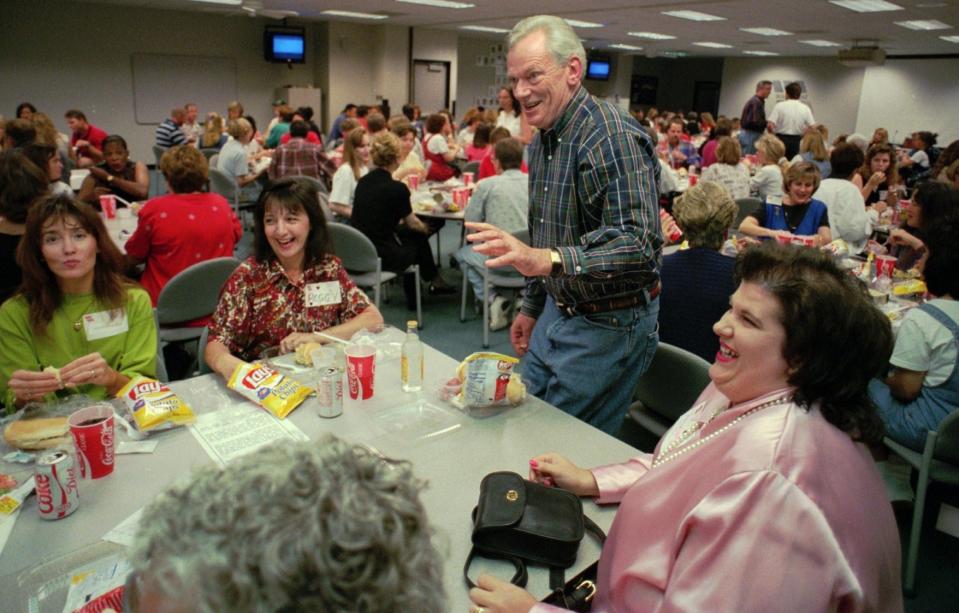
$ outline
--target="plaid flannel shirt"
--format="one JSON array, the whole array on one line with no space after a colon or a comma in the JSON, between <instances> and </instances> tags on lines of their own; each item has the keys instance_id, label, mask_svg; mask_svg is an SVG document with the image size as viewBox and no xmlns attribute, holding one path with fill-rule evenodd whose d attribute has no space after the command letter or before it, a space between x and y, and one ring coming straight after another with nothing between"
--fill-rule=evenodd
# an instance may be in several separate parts
<instances>
[{"instance_id":1,"label":"plaid flannel shirt","mask_svg":"<svg viewBox=\"0 0 959 613\"><path fill-rule=\"evenodd\" d=\"M658 213L658 184L659 166L651 140L632 119L609 103L596 100L581 86L552 128L539 132L529 147L530 189L529 229L533 248L556 248L562 261L562 273L556 276L529 278L522 313L537 318L544 308L547 292L558 303L573 305L583 302L636 294L654 285L659 279L662 239Z\"/></svg>"},{"instance_id":2,"label":"plaid flannel shirt","mask_svg":"<svg viewBox=\"0 0 959 613\"><path fill-rule=\"evenodd\" d=\"M307 176L319 179L324 182L329 190L331 186L333 174L336 170L336 166L324 152L321 145L310 143L303 138L293 138L286 143L279 146L274 150L268 174L271 180L276 180L290 176Z\"/></svg>"}]
</instances>

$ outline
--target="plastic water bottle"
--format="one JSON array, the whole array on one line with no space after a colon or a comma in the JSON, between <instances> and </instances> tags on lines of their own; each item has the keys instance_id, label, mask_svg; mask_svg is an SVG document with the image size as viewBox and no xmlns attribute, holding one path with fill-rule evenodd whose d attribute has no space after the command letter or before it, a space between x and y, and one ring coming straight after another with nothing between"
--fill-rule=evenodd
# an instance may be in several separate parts
<instances>
[{"instance_id":1,"label":"plastic water bottle","mask_svg":"<svg viewBox=\"0 0 959 613\"><path fill-rule=\"evenodd\" d=\"M402 345L401 362L401 380L403 392L414 392L422 389L424 374L424 355L423 346L417 335L418 324L417 320L409 320L407 324L407 336Z\"/></svg>"}]
</instances>

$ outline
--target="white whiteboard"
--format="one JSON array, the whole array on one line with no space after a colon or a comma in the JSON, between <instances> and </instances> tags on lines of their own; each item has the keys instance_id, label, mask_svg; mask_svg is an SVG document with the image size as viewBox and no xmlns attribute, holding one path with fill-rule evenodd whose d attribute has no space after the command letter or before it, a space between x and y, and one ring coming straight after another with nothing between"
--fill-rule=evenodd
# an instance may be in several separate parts
<instances>
[{"instance_id":1,"label":"white whiteboard","mask_svg":"<svg viewBox=\"0 0 959 613\"><path fill-rule=\"evenodd\" d=\"M938 134L938 146L945 147L959 136L959 113L956 105L959 100L959 59L900 59L889 60L882 66L866 68L864 76L856 131L869 138L876 127L886 127L892 141L897 142L917 131L929 131Z\"/></svg>"},{"instance_id":2,"label":"white whiteboard","mask_svg":"<svg viewBox=\"0 0 959 613\"><path fill-rule=\"evenodd\" d=\"M211 110L224 114L229 103L238 97L236 64L234 58L185 55L131 53L132 80L133 84L135 119L137 124L157 124L170 115L170 110L190 102L196 103L202 115Z\"/></svg>"}]
</instances>

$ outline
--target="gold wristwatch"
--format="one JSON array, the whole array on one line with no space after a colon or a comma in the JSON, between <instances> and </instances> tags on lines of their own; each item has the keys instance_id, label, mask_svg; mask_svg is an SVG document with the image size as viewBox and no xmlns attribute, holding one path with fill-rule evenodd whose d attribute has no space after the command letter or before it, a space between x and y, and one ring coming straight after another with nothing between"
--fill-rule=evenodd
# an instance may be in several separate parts
<instances>
[{"instance_id":1,"label":"gold wristwatch","mask_svg":"<svg viewBox=\"0 0 959 613\"><path fill-rule=\"evenodd\" d=\"M549 249L551 263L551 267L550 276L556 276L562 274L563 270L562 261L561 257L559 253L556 249Z\"/></svg>"}]
</instances>

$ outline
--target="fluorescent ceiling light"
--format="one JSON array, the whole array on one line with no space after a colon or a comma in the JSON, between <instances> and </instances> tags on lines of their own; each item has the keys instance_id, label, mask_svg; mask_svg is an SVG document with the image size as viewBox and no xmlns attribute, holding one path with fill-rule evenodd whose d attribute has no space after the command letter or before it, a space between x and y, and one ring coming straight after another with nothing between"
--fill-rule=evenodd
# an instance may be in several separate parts
<instances>
[{"instance_id":1,"label":"fluorescent ceiling light","mask_svg":"<svg viewBox=\"0 0 959 613\"><path fill-rule=\"evenodd\" d=\"M671 40L677 37L670 35L651 32L634 31L632 32L627 32L627 34L634 37L652 40Z\"/></svg>"},{"instance_id":2,"label":"fluorescent ceiling light","mask_svg":"<svg viewBox=\"0 0 959 613\"><path fill-rule=\"evenodd\" d=\"M829 0L829 2L838 6L860 13L877 12L894 11L903 10L903 7L884 0Z\"/></svg>"},{"instance_id":3,"label":"fluorescent ceiling light","mask_svg":"<svg viewBox=\"0 0 959 613\"><path fill-rule=\"evenodd\" d=\"M800 43L818 47L837 47L841 46L840 44L835 42L826 40L818 39L813 39L811 40L801 40L797 42L801 42Z\"/></svg>"},{"instance_id":4,"label":"fluorescent ceiling light","mask_svg":"<svg viewBox=\"0 0 959 613\"><path fill-rule=\"evenodd\" d=\"M680 51L661 51L658 55L665 57L673 58L686 57L687 53Z\"/></svg>"},{"instance_id":5,"label":"fluorescent ceiling light","mask_svg":"<svg viewBox=\"0 0 959 613\"><path fill-rule=\"evenodd\" d=\"M510 30L502 28L493 27L489 26L473 25L467 25L463 26L460 26L460 29L467 30L483 32L496 33L508 33Z\"/></svg>"},{"instance_id":6,"label":"fluorescent ceiling light","mask_svg":"<svg viewBox=\"0 0 959 613\"><path fill-rule=\"evenodd\" d=\"M910 20L908 21L895 22L896 25L913 30L923 31L947 29L953 28L952 26L937 20Z\"/></svg>"},{"instance_id":7,"label":"fluorescent ceiling light","mask_svg":"<svg viewBox=\"0 0 959 613\"><path fill-rule=\"evenodd\" d=\"M218 4L222 4L238 6L242 4L242 0L191 0L197 2Z\"/></svg>"},{"instance_id":8,"label":"fluorescent ceiling light","mask_svg":"<svg viewBox=\"0 0 959 613\"><path fill-rule=\"evenodd\" d=\"M947 6L945 2L922 2L915 4L916 8L939 8Z\"/></svg>"},{"instance_id":9,"label":"fluorescent ceiling light","mask_svg":"<svg viewBox=\"0 0 959 613\"><path fill-rule=\"evenodd\" d=\"M691 43L698 46L710 48L723 49L732 48L731 45L713 42L705 41L695 42Z\"/></svg>"},{"instance_id":10,"label":"fluorescent ceiling light","mask_svg":"<svg viewBox=\"0 0 959 613\"><path fill-rule=\"evenodd\" d=\"M642 47L633 45L616 43L618 44L613 44L609 45L609 48L632 51L639 51L643 49Z\"/></svg>"},{"instance_id":11,"label":"fluorescent ceiling light","mask_svg":"<svg viewBox=\"0 0 959 613\"><path fill-rule=\"evenodd\" d=\"M678 10L676 11L668 11L662 12L662 14L673 17L696 21L715 21L726 20L726 18L697 11L687 10Z\"/></svg>"},{"instance_id":12,"label":"fluorescent ceiling light","mask_svg":"<svg viewBox=\"0 0 959 613\"><path fill-rule=\"evenodd\" d=\"M739 28L742 31L764 36L788 36L793 34L790 32L773 28L761 27L754 28Z\"/></svg>"},{"instance_id":13,"label":"fluorescent ceiling light","mask_svg":"<svg viewBox=\"0 0 959 613\"><path fill-rule=\"evenodd\" d=\"M378 20L387 19L387 15L374 14L341 10L325 10L320 12L325 15L354 18Z\"/></svg>"},{"instance_id":14,"label":"fluorescent ceiling light","mask_svg":"<svg viewBox=\"0 0 959 613\"><path fill-rule=\"evenodd\" d=\"M458 9L472 8L476 4L464 2L459 2L444 0L396 0L399 2L437 7L441 8Z\"/></svg>"},{"instance_id":15,"label":"fluorescent ceiling light","mask_svg":"<svg viewBox=\"0 0 959 613\"><path fill-rule=\"evenodd\" d=\"M563 18L571 27L588 28L599 28L604 27L603 24L592 22L569 19Z\"/></svg>"},{"instance_id":16,"label":"fluorescent ceiling light","mask_svg":"<svg viewBox=\"0 0 959 613\"><path fill-rule=\"evenodd\" d=\"M780 54L775 52L754 50L748 50L742 52L747 55L767 57L770 56L779 56Z\"/></svg>"},{"instance_id":17,"label":"fluorescent ceiling light","mask_svg":"<svg viewBox=\"0 0 959 613\"><path fill-rule=\"evenodd\" d=\"M955 43L959 43L959 36L940 36L939 38L947 42Z\"/></svg>"}]
</instances>

